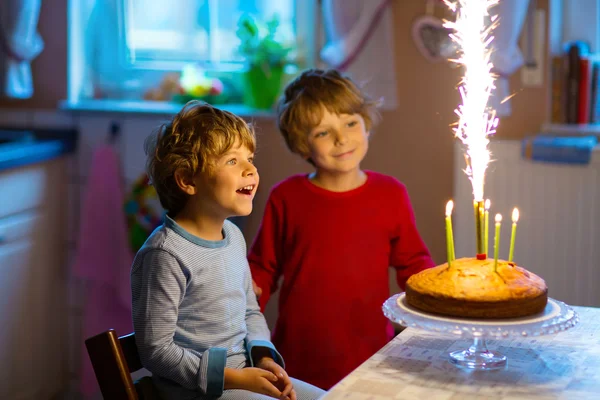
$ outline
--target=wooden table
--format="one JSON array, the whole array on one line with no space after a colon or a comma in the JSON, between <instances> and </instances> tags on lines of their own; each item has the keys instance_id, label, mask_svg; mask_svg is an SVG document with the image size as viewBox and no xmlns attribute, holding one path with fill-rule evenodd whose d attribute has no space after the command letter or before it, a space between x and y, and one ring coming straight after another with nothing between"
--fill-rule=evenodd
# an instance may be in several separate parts
<instances>
[{"instance_id":1,"label":"wooden table","mask_svg":"<svg viewBox=\"0 0 600 400\"><path fill-rule=\"evenodd\" d=\"M322 399L383 400L396 399L455 400L488 399L500 400L551 399L600 399L600 308L573 307L579 315L580 321L577 326L561 333L544 336L487 340L488 349L500 351L509 358L506 369L490 371L475 371L458 368L448 361L448 352L465 349L472 343L472 339L462 338L449 334L433 333L413 328L406 329L328 392Z\"/></svg>"}]
</instances>

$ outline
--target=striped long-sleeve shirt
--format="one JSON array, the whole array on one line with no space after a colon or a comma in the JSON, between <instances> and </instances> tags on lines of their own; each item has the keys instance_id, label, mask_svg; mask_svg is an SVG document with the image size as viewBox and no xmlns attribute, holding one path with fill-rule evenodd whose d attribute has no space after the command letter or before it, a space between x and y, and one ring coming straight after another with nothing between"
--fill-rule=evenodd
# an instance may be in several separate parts
<instances>
[{"instance_id":1,"label":"striped long-sleeve shirt","mask_svg":"<svg viewBox=\"0 0 600 400\"><path fill-rule=\"evenodd\" d=\"M253 347L270 347L276 361L283 365L283 361L269 340L270 334L253 292L244 239L239 229L229 221L225 221L223 228L224 239L217 241L208 241L190 234L170 218L165 216L165 223L154 231L136 255L131 272L133 319L137 345L142 363L153 375L156 385L166 398L201 398L205 396L219 396L223 391L225 367L238 368L254 363L250 356Z\"/></svg>"}]
</instances>

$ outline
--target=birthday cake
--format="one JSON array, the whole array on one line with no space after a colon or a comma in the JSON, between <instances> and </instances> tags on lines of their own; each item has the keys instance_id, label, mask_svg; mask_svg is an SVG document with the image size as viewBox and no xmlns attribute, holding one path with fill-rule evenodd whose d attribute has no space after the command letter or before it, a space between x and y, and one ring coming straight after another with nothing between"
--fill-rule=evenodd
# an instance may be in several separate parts
<instances>
[{"instance_id":1,"label":"birthday cake","mask_svg":"<svg viewBox=\"0 0 600 400\"><path fill-rule=\"evenodd\" d=\"M408 304L422 311L457 317L466 317L486 319L523 317L542 312L546 305L548 289L543 279L512 262L499 260L495 271L493 259L480 260L473 258L462 258L452 261L449 267L447 263L420 272L410 277L406 285L406 300Z\"/></svg>"}]
</instances>

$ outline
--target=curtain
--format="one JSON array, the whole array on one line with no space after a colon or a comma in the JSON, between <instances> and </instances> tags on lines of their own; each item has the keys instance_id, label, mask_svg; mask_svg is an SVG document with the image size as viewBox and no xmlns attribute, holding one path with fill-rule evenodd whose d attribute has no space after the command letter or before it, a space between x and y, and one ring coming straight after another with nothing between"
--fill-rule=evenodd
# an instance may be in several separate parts
<instances>
[{"instance_id":1,"label":"curtain","mask_svg":"<svg viewBox=\"0 0 600 400\"><path fill-rule=\"evenodd\" d=\"M491 56L491 60L494 66L494 70L499 76L495 83L497 88L490 100L490 104L497 112L498 116L508 116L511 112L510 100L501 103L506 97L510 95L509 77L524 64L524 58L519 47L518 43L522 28L528 12L529 4L530 0L501 0L499 4L490 10L492 15L496 14L499 18L499 25L493 32L494 39L492 43L494 50ZM528 23L534 23L533 19Z\"/></svg>"},{"instance_id":2,"label":"curtain","mask_svg":"<svg viewBox=\"0 0 600 400\"><path fill-rule=\"evenodd\" d=\"M30 63L44 49L44 42L37 31L37 27L41 4L41 0L1 0L0 5L0 86L1 95L9 97L22 99L29 98L33 95L33 83Z\"/></svg>"},{"instance_id":3,"label":"curtain","mask_svg":"<svg viewBox=\"0 0 600 400\"><path fill-rule=\"evenodd\" d=\"M390 6L391 0L322 0L321 9L327 42L320 52L321 59L331 68L335 68L348 74L358 83L363 85L367 93L374 98L383 100L383 108L392 109L397 106L397 96L396 69L394 59L392 10Z\"/></svg>"}]
</instances>

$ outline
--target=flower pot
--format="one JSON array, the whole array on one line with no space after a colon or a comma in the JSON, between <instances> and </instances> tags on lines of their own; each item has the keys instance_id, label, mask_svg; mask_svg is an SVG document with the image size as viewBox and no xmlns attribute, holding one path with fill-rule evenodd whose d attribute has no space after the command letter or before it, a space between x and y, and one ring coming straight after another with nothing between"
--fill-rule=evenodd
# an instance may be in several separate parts
<instances>
[{"instance_id":1,"label":"flower pot","mask_svg":"<svg viewBox=\"0 0 600 400\"><path fill-rule=\"evenodd\" d=\"M243 77L244 81L244 92L243 96L245 104L253 108L262 109L271 109L277 98L281 89L283 73L283 66L271 66L253 65L245 72Z\"/></svg>"}]
</instances>

